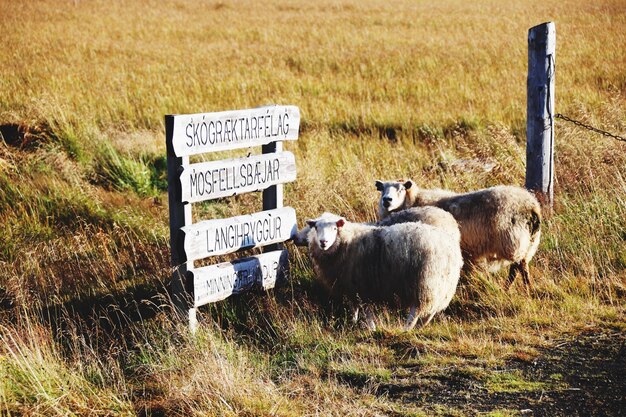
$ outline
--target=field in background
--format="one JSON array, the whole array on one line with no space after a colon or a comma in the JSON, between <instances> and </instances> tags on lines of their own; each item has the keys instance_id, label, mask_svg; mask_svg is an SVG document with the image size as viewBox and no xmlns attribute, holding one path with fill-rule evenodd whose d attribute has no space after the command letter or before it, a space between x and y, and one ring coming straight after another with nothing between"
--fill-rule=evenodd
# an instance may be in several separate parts
<instances>
[{"instance_id":1,"label":"field in background","mask_svg":"<svg viewBox=\"0 0 626 417\"><path fill-rule=\"evenodd\" d=\"M301 139L284 147L297 155L298 179L285 187L285 204L295 207L300 221L330 210L357 221L374 220L377 195L373 180L411 176L419 185L467 190L503 183L523 185L525 165L526 34L529 27L553 19L557 29L556 110L618 134L626 133L626 5L623 1L503 2L493 0L421 2L405 1L282 2L212 1L0 1L0 134L0 384L0 415L474 415L509 416L530 409L536 415L619 415L626 407L625 311L626 279L626 144L556 121L556 212L545 221L542 245L530 268L536 288L528 294L519 283L508 293L502 290L505 273L477 273L465 278L448 312L421 331L401 333L397 311L381 311L382 330L371 334L352 324L339 306L329 304L314 280L305 251L291 247L293 280L267 295L249 294L203 309L206 325L194 339L168 313L167 284L169 251L163 120L165 114L245 108L272 103L298 105L302 113ZM250 194L200 205L194 214L199 218L223 217L260 210L260 195Z\"/></svg>"}]
</instances>

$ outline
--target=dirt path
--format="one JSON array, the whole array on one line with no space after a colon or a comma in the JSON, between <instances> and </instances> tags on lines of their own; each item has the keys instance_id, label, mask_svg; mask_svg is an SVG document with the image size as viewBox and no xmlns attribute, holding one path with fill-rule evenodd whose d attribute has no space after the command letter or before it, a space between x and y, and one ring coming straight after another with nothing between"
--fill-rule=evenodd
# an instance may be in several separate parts
<instances>
[{"instance_id":1,"label":"dirt path","mask_svg":"<svg viewBox=\"0 0 626 417\"><path fill-rule=\"evenodd\" d=\"M626 333L613 329L604 329L580 334L554 343L553 348L543 350L540 356L529 362L517 360L508 362L502 369L485 369L484 373L476 374L452 368L443 375L434 377L419 377L419 370L400 364L393 374L405 375L402 379L395 378L388 384L380 385L377 394L384 395L399 405L398 409L405 409L406 405L417 406L429 414L440 415L480 415L492 413L496 415L552 416L626 416Z\"/></svg>"}]
</instances>

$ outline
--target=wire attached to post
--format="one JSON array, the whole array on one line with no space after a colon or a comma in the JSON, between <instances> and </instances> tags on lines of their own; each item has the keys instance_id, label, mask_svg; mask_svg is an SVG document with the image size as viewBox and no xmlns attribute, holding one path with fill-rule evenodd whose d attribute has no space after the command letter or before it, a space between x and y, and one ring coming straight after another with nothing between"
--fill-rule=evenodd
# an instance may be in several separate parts
<instances>
[{"instance_id":1,"label":"wire attached to post","mask_svg":"<svg viewBox=\"0 0 626 417\"><path fill-rule=\"evenodd\" d=\"M618 140L626 142L626 137L624 137L605 131L571 118L560 113L558 113L553 116L556 118L570 122L577 126L582 127L589 130L602 135L606 137L610 137Z\"/></svg>"}]
</instances>

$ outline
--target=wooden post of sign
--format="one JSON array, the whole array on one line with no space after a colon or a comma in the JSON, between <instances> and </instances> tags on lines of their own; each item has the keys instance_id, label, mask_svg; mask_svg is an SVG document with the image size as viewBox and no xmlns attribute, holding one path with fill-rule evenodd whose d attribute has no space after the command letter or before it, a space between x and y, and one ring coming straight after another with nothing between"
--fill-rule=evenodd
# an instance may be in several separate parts
<instances>
[{"instance_id":1,"label":"wooden post of sign","mask_svg":"<svg viewBox=\"0 0 626 417\"><path fill-rule=\"evenodd\" d=\"M547 22L530 29L528 35L528 67L527 90L527 147L526 188L534 192L544 208L551 210L553 205L554 170L554 106L555 62L556 31L554 22Z\"/></svg>"},{"instance_id":2,"label":"wooden post of sign","mask_svg":"<svg viewBox=\"0 0 626 417\"><path fill-rule=\"evenodd\" d=\"M276 184L264 190L262 196L263 203L262 201L264 211L283 207L283 191L284 187L283 184ZM282 152L283 146L282 142L272 142L262 146L262 153L264 154ZM268 252L276 250L280 250L284 248L284 245L280 244L272 244L274 245L269 245L263 248L263 252Z\"/></svg>"},{"instance_id":3,"label":"wooden post of sign","mask_svg":"<svg viewBox=\"0 0 626 417\"><path fill-rule=\"evenodd\" d=\"M191 292L191 284L188 274L193 268L193 261L188 261L183 246L183 236L181 228L192 223L192 217L191 204L182 202L182 192L179 177L185 165L189 165L189 156L177 157L174 152L172 144L174 120L174 116L165 116L166 135L169 213L170 221L170 234L171 264L174 269L171 278L171 287L172 299L176 312L182 317L187 317L191 332L195 332L197 327L196 310L193 306Z\"/></svg>"}]
</instances>

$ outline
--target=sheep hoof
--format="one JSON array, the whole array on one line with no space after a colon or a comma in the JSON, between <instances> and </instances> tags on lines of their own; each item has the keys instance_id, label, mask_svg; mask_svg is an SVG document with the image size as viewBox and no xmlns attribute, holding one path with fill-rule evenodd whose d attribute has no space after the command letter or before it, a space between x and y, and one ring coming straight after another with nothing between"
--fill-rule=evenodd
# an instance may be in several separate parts
<instances>
[{"instance_id":1,"label":"sheep hoof","mask_svg":"<svg viewBox=\"0 0 626 417\"><path fill-rule=\"evenodd\" d=\"M376 325L373 316L373 314L370 307L366 307L365 311L366 317L366 325L369 331L376 331Z\"/></svg>"},{"instance_id":2,"label":"sheep hoof","mask_svg":"<svg viewBox=\"0 0 626 417\"><path fill-rule=\"evenodd\" d=\"M410 309L409 314L406 320L404 327L404 331L409 331L413 329L418 319L418 316L416 315L417 309L414 305Z\"/></svg>"},{"instance_id":3,"label":"sheep hoof","mask_svg":"<svg viewBox=\"0 0 626 417\"><path fill-rule=\"evenodd\" d=\"M359 315L359 309L358 307L354 310L352 320L353 324L357 324L358 323Z\"/></svg>"}]
</instances>

